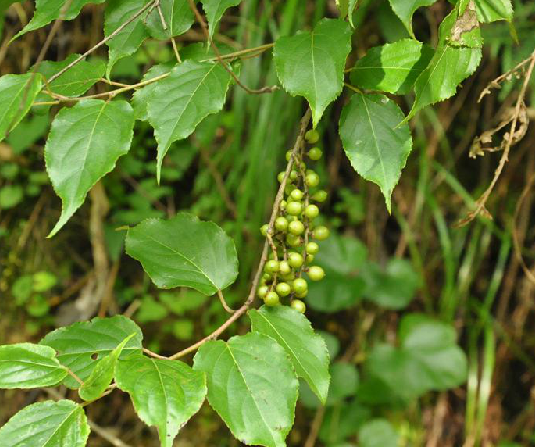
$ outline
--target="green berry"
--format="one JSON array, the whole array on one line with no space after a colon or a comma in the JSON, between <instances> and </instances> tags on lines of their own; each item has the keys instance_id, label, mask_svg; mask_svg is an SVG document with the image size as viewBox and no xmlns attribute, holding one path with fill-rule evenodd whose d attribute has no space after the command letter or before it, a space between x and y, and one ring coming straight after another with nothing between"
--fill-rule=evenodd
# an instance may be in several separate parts
<instances>
[{"instance_id":1,"label":"green berry","mask_svg":"<svg viewBox=\"0 0 535 447\"><path fill-rule=\"evenodd\" d=\"M307 254L306 259L306 263L309 264L314 261L314 255L310 254Z\"/></svg>"},{"instance_id":2,"label":"green berry","mask_svg":"<svg viewBox=\"0 0 535 447\"><path fill-rule=\"evenodd\" d=\"M284 260L279 263L279 270L280 274L284 276L289 275L292 273L292 270L288 262Z\"/></svg>"},{"instance_id":3,"label":"green berry","mask_svg":"<svg viewBox=\"0 0 535 447\"><path fill-rule=\"evenodd\" d=\"M313 255L317 253L319 250L319 246L316 242L310 241L312 242L308 242L306 246L306 252Z\"/></svg>"},{"instance_id":4,"label":"green berry","mask_svg":"<svg viewBox=\"0 0 535 447\"><path fill-rule=\"evenodd\" d=\"M280 203L280 208L281 210L285 210L287 205L287 202L284 200L283 199Z\"/></svg>"},{"instance_id":5,"label":"green berry","mask_svg":"<svg viewBox=\"0 0 535 447\"><path fill-rule=\"evenodd\" d=\"M289 223L288 227L288 231L292 234L297 236L301 235L305 231L305 227L303 223L301 221L297 220Z\"/></svg>"},{"instance_id":6,"label":"green berry","mask_svg":"<svg viewBox=\"0 0 535 447\"><path fill-rule=\"evenodd\" d=\"M265 304L268 306L275 306L279 304L280 304L279 296L276 292L272 291L271 291L269 292L268 292L264 299Z\"/></svg>"},{"instance_id":7,"label":"green berry","mask_svg":"<svg viewBox=\"0 0 535 447\"><path fill-rule=\"evenodd\" d=\"M308 204L310 205L306 206L304 212L305 216L309 218L309 219L313 219L319 215L319 209L316 205L312 204Z\"/></svg>"},{"instance_id":8,"label":"green berry","mask_svg":"<svg viewBox=\"0 0 535 447\"><path fill-rule=\"evenodd\" d=\"M322 203L327 199L327 192L323 190L318 190L312 197L312 199L317 202Z\"/></svg>"},{"instance_id":9,"label":"green berry","mask_svg":"<svg viewBox=\"0 0 535 447\"><path fill-rule=\"evenodd\" d=\"M288 263L291 267L296 268L300 268L303 264L303 259L302 255L296 252L290 252L288 256Z\"/></svg>"},{"instance_id":10,"label":"green berry","mask_svg":"<svg viewBox=\"0 0 535 447\"><path fill-rule=\"evenodd\" d=\"M268 224L264 224L260 229L261 233L263 236L267 236L268 231L269 227L269 225Z\"/></svg>"},{"instance_id":11,"label":"green berry","mask_svg":"<svg viewBox=\"0 0 535 447\"><path fill-rule=\"evenodd\" d=\"M296 299L291 302L291 307L295 310L303 314L304 314L306 310L306 306L304 302L300 300Z\"/></svg>"},{"instance_id":12,"label":"green berry","mask_svg":"<svg viewBox=\"0 0 535 447\"><path fill-rule=\"evenodd\" d=\"M288 221L285 217L279 216L275 221L275 227L278 231L283 232L287 230L288 226Z\"/></svg>"},{"instance_id":13,"label":"green berry","mask_svg":"<svg viewBox=\"0 0 535 447\"><path fill-rule=\"evenodd\" d=\"M305 178L305 183L306 181L307 186L312 187L316 187L319 183L319 177L316 173L312 171L308 171Z\"/></svg>"},{"instance_id":14,"label":"green berry","mask_svg":"<svg viewBox=\"0 0 535 447\"><path fill-rule=\"evenodd\" d=\"M292 170L290 174L290 178L292 181L297 179L298 177L298 172L296 170Z\"/></svg>"},{"instance_id":15,"label":"green berry","mask_svg":"<svg viewBox=\"0 0 535 447\"><path fill-rule=\"evenodd\" d=\"M292 247L293 247L297 246L301 244L301 239L299 236L292 234L288 234L286 238L286 243Z\"/></svg>"},{"instance_id":16,"label":"green berry","mask_svg":"<svg viewBox=\"0 0 535 447\"><path fill-rule=\"evenodd\" d=\"M267 286L262 286L258 288L258 295L260 298L264 298L267 294L269 289L268 288Z\"/></svg>"},{"instance_id":17,"label":"green berry","mask_svg":"<svg viewBox=\"0 0 535 447\"><path fill-rule=\"evenodd\" d=\"M319 281L323 279L325 275L324 271L321 267L317 266L311 266L308 271L308 275L312 281Z\"/></svg>"},{"instance_id":18,"label":"green berry","mask_svg":"<svg viewBox=\"0 0 535 447\"><path fill-rule=\"evenodd\" d=\"M265 267L265 271L269 273L277 273L279 270L279 262L276 260L270 260L266 263Z\"/></svg>"},{"instance_id":19,"label":"green berry","mask_svg":"<svg viewBox=\"0 0 535 447\"><path fill-rule=\"evenodd\" d=\"M281 182L282 184L283 178L284 180L285 172L283 171L278 174L277 178L280 184Z\"/></svg>"},{"instance_id":20,"label":"green berry","mask_svg":"<svg viewBox=\"0 0 535 447\"><path fill-rule=\"evenodd\" d=\"M318 226L320 227L315 228L313 232L313 237L319 240L324 240L328 238L330 233L327 227L323 226Z\"/></svg>"},{"instance_id":21,"label":"green berry","mask_svg":"<svg viewBox=\"0 0 535 447\"><path fill-rule=\"evenodd\" d=\"M303 292L299 293L295 293L295 297L300 299L305 298L308 294L308 289L304 290Z\"/></svg>"},{"instance_id":22,"label":"green berry","mask_svg":"<svg viewBox=\"0 0 535 447\"><path fill-rule=\"evenodd\" d=\"M293 201L298 201L302 200L304 194L303 193L300 189L296 188L291 191L290 196Z\"/></svg>"},{"instance_id":23,"label":"green berry","mask_svg":"<svg viewBox=\"0 0 535 447\"><path fill-rule=\"evenodd\" d=\"M293 215L299 215L302 211L302 206L301 202L289 202L288 204L287 202L286 210L288 214Z\"/></svg>"},{"instance_id":24,"label":"green berry","mask_svg":"<svg viewBox=\"0 0 535 447\"><path fill-rule=\"evenodd\" d=\"M311 160L315 161L320 160L323 154L320 148L318 147L312 147L308 152L308 156Z\"/></svg>"},{"instance_id":25,"label":"green berry","mask_svg":"<svg viewBox=\"0 0 535 447\"><path fill-rule=\"evenodd\" d=\"M286 161L290 161L292 153L292 150L288 150L286 153Z\"/></svg>"},{"instance_id":26,"label":"green berry","mask_svg":"<svg viewBox=\"0 0 535 447\"><path fill-rule=\"evenodd\" d=\"M293 282L293 289L296 294L300 294L303 293L308 290L308 285L305 279L301 278L296 278Z\"/></svg>"},{"instance_id":27,"label":"green berry","mask_svg":"<svg viewBox=\"0 0 535 447\"><path fill-rule=\"evenodd\" d=\"M284 282L280 282L282 283L277 284L276 289L276 293L277 291L278 295L284 297L290 294L292 290L290 285Z\"/></svg>"},{"instance_id":28,"label":"green berry","mask_svg":"<svg viewBox=\"0 0 535 447\"><path fill-rule=\"evenodd\" d=\"M272 279L272 275L268 273L264 273L262 276L262 280L264 281L268 281Z\"/></svg>"},{"instance_id":29,"label":"green berry","mask_svg":"<svg viewBox=\"0 0 535 447\"><path fill-rule=\"evenodd\" d=\"M305 133L305 138L308 143L313 144L314 144L319 141L319 133L317 130L313 129L309 130Z\"/></svg>"},{"instance_id":30,"label":"green berry","mask_svg":"<svg viewBox=\"0 0 535 447\"><path fill-rule=\"evenodd\" d=\"M306 164L303 162L302 161L299 165L302 170L306 169Z\"/></svg>"},{"instance_id":31,"label":"green berry","mask_svg":"<svg viewBox=\"0 0 535 447\"><path fill-rule=\"evenodd\" d=\"M289 275L282 275L281 278L282 281L289 283L293 282L293 281L295 278L295 274L292 270Z\"/></svg>"}]
</instances>

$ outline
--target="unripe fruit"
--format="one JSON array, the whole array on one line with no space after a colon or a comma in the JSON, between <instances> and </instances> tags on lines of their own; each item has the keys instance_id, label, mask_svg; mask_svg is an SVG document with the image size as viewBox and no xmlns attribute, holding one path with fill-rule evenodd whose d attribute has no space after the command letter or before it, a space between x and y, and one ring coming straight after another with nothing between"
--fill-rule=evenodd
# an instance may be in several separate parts
<instances>
[{"instance_id":1,"label":"unripe fruit","mask_svg":"<svg viewBox=\"0 0 535 447\"><path fill-rule=\"evenodd\" d=\"M299 165L302 170L306 169L306 164L303 162L302 161Z\"/></svg>"},{"instance_id":2,"label":"unripe fruit","mask_svg":"<svg viewBox=\"0 0 535 447\"><path fill-rule=\"evenodd\" d=\"M306 252L313 255L317 253L319 250L319 246L316 242L310 241L312 242L308 242L306 246Z\"/></svg>"},{"instance_id":3,"label":"unripe fruit","mask_svg":"<svg viewBox=\"0 0 535 447\"><path fill-rule=\"evenodd\" d=\"M280 208L281 210L285 210L287 205L287 202L284 200L283 199L280 203Z\"/></svg>"},{"instance_id":4,"label":"unripe fruit","mask_svg":"<svg viewBox=\"0 0 535 447\"><path fill-rule=\"evenodd\" d=\"M319 240L324 240L328 238L330 233L327 227L323 226L318 226L320 227L315 228L313 232L313 237Z\"/></svg>"},{"instance_id":5,"label":"unripe fruit","mask_svg":"<svg viewBox=\"0 0 535 447\"><path fill-rule=\"evenodd\" d=\"M267 236L268 231L269 227L269 225L268 224L264 224L260 229L260 231L263 236Z\"/></svg>"},{"instance_id":6,"label":"unripe fruit","mask_svg":"<svg viewBox=\"0 0 535 447\"><path fill-rule=\"evenodd\" d=\"M313 281L319 281L323 279L325 275L324 271L321 267L317 266L313 266L309 268L308 273L309 278Z\"/></svg>"},{"instance_id":7,"label":"unripe fruit","mask_svg":"<svg viewBox=\"0 0 535 447\"><path fill-rule=\"evenodd\" d=\"M288 262L284 260L279 263L279 270L280 274L284 276L288 275L292 273L292 270Z\"/></svg>"},{"instance_id":8,"label":"unripe fruit","mask_svg":"<svg viewBox=\"0 0 535 447\"><path fill-rule=\"evenodd\" d=\"M315 161L319 160L322 156L323 154L320 148L318 147L314 147L309 150L308 155L311 160Z\"/></svg>"},{"instance_id":9,"label":"unripe fruit","mask_svg":"<svg viewBox=\"0 0 535 447\"><path fill-rule=\"evenodd\" d=\"M298 177L298 172L296 170L292 170L290 174L290 179L292 180L296 180Z\"/></svg>"},{"instance_id":10,"label":"unripe fruit","mask_svg":"<svg viewBox=\"0 0 535 447\"><path fill-rule=\"evenodd\" d=\"M301 243L301 239L299 236L292 234L288 234L286 238L286 239L287 244L293 247L299 246Z\"/></svg>"},{"instance_id":11,"label":"unripe fruit","mask_svg":"<svg viewBox=\"0 0 535 447\"><path fill-rule=\"evenodd\" d=\"M290 294L292 290L290 285L284 282L280 282L282 283L277 284L276 289L276 293L277 291L278 295L284 297Z\"/></svg>"},{"instance_id":12,"label":"unripe fruit","mask_svg":"<svg viewBox=\"0 0 535 447\"><path fill-rule=\"evenodd\" d=\"M264 273L262 276L262 280L267 281L271 280L272 279L272 275L268 273Z\"/></svg>"},{"instance_id":13,"label":"unripe fruit","mask_svg":"<svg viewBox=\"0 0 535 447\"><path fill-rule=\"evenodd\" d=\"M295 268L299 268L301 267L303 263L303 259L302 255L296 252L290 252L288 256L288 263L291 267Z\"/></svg>"},{"instance_id":14,"label":"unripe fruit","mask_svg":"<svg viewBox=\"0 0 535 447\"><path fill-rule=\"evenodd\" d=\"M283 178L284 180L285 172L283 171L278 174L277 178L280 184L281 182L282 184Z\"/></svg>"},{"instance_id":15,"label":"unripe fruit","mask_svg":"<svg viewBox=\"0 0 535 447\"><path fill-rule=\"evenodd\" d=\"M295 310L303 314L304 314L306 310L306 306L304 302L300 300L293 300L291 303L291 307Z\"/></svg>"},{"instance_id":16,"label":"unripe fruit","mask_svg":"<svg viewBox=\"0 0 535 447\"><path fill-rule=\"evenodd\" d=\"M292 190L290 194L292 200L294 201L298 201L302 200L303 196L303 192L300 189L296 188Z\"/></svg>"},{"instance_id":17,"label":"unripe fruit","mask_svg":"<svg viewBox=\"0 0 535 447\"><path fill-rule=\"evenodd\" d=\"M258 288L258 295L260 298L264 298L267 294L269 289L268 288L267 286L262 286Z\"/></svg>"},{"instance_id":18,"label":"unripe fruit","mask_svg":"<svg viewBox=\"0 0 535 447\"><path fill-rule=\"evenodd\" d=\"M305 298L308 294L308 289L304 290L303 292L299 293L295 293L295 297L300 299Z\"/></svg>"},{"instance_id":19,"label":"unripe fruit","mask_svg":"<svg viewBox=\"0 0 535 447\"><path fill-rule=\"evenodd\" d=\"M273 273L277 273L279 270L279 262L276 260L270 260L266 263L265 268L266 272Z\"/></svg>"},{"instance_id":20,"label":"unripe fruit","mask_svg":"<svg viewBox=\"0 0 535 447\"><path fill-rule=\"evenodd\" d=\"M288 227L288 221L285 217L279 216L275 221L275 227L278 231L285 232Z\"/></svg>"},{"instance_id":21,"label":"unripe fruit","mask_svg":"<svg viewBox=\"0 0 535 447\"><path fill-rule=\"evenodd\" d=\"M319 190L312 196L312 200L317 201L315 202L323 203L327 198L327 192L323 190Z\"/></svg>"},{"instance_id":22,"label":"unripe fruit","mask_svg":"<svg viewBox=\"0 0 535 447\"><path fill-rule=\"evenodd\" d=\"M297 220L289 223L288 227L288 231L292 234L298 236L302 234L305 230L305 226L304 225L301 221Z\"/></svg>"},{"instance_id":23,"label":"unripe fruit","mask_svg":"<svg viewBox=\"0 0 535 447\"><path fill-rule=\"evenodd\" d=\"M314 187L318 185L319 183L319 177L315 172L311 171L306 174L305 181L308 187Z\"/></svg>"},{"instance_id":24,"label":"unripe fruit","mask_svg":"<svg viewBox=\"0 0 535 447\"><path fill-rule=\"evenodd\" d=\"M291 156L292 154L292 150L288 150L286 153L286 161L290 161Z\"/></svg>"},{"instance_id":25,"label":"unripe fruit","mask_svg":"<svg viewBox=\"0 0 535 447\"><path fill-rule=\"evenodd\" d=\"M305 216L309 218L309 219L313 219L319 215L319 209L316 205L312 204L308 204L310 205L306 206L304 212Z\"/></svg>"},{"instance_id":26,"label":"unripe fruit","mask_svg":"<svg viewBox=\"0 0 535 447\"><path fill-rule=\"evenodd\" d=\"M306 259L306 263L309 264L314 261L314 255L310 254L307 254Z\"/></svg>"},{"instance_id":27,"label":"unripe fruit","mask_svg":"<svg viewBox=\"0 0 535 447\"><path fill-rule=\"evenodd\" d=\"M265 304L268 306L275 306L279 304L280 304L279 296L276 292L272 291L270 292L268 292L264 300Z\"/></svg>"},{"instance_id":28,"label":"unripe fruit","mask_svg":"<svg viewBox=\"0 0 535 447\"><path fill-rule=\"evenodd\" d=\"M301 294L308 290L308 285L305 279L301 278L296 278L293 282L293 289L296 294Z\"/></svg>"},{"instance_id":29,"label":"unripe fruit","mask_svg":"<svg viewBox=\"0 0 535 447\"><path fill-rule=\"evenodd\" d=\"M310 129L312 130L308 130L305 134L305 138L307 142L311 144L315 144L319 139L320 136L318 131L314 129Z\"/></svg>"},{"instance_id":30,"label":"unripe fruit","mask_svg":"<svg viewBox=\"0 0 535 447\"><path fill-rule=\"evenodd\" d=\"M291 215L299 215L302 211L302 206L301 202L289 202L288 204L287 202L286 211Z\"/></svg>"}]
</instances>

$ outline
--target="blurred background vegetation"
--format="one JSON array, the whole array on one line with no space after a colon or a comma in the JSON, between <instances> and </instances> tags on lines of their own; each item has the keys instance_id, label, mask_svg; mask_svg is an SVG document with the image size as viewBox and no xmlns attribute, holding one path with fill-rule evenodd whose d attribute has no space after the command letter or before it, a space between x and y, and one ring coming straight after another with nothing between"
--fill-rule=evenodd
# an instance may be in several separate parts
<instances>
[{"instance_id":1,"label":"blurred background vegetation","mask_svg":"<svg viewBox=\"0 0 535 447\"><path fill-rule=\"evenodd\" d=\"M494 220L477 220L459 229L453 224L466 215L492 178L500 153L471 160L468 155L473 138L494 125L515 102L519 82L514 79L478 104L477 98L487 83L529 55L535 47L535 1L514 1L517 44L503 21L484 28L485 46L483 63L453 99L424 110L411 122L415 146L393 197L393 214L387 214L379 189L356 175L343 153L336 130L342 103L331 105L320 124L321 144L325 155L317 167L323 187L330 193L321 217L333 234L318 260L327 272L326 280L310 289L307 315L326 338L331 353L333 381L327 407L322 409L304 388L288 443L293 446L355 446L360 425L373 417L382 419L371 431L376 446L408 446L535 445L535 284L526 277L514 248L513 237L517 237L529 269L534 266L535 234L531 225L533 195L525 186L535 172L535 127L512 151L506 169L486 206ZM126 313L142 326L148 348L166 354L185 348L220 325L227 316L217 300L186 290L157 291L137 263L123 254L124 228L146 218L170 216L185 209L222 226L236 241L242 275L226 297L231 305L243 301L263 243L259 230L268 215L276 190L276 176L284 164L284 155L294 139L304 103L280 91L254 96L234 87L224 112L206 119L191 138L172 146L164 162L161 186L155 182L155 142L149 125L138 121L131 152L119 160L118 167L91 191L90 199L54 239L45 239L62 209L44 170L43 144L54 108L37 107L0 145L0 344L36 340L55 327L100 315ZM374 348L383 343L397 344L399 322L408 312L420 312L452 324L468 359L468 380L465 386L450 391L426 393L408 389L407 377L393 378L393 391L387 395L369 385L366 362ZM335 0L247 0L224 16L216 40L225 52L255 47L312 26L319 18L338 15ZM104 433L90 437L89 446L108 446L116 436L129 446L157 446L157 438L136 416L126 394L116 393L89 407L88 416ZM47 35L47 28L30 33L10 45L8 41L31 19L33 2L23 1L6 8L0 0L0 11L5 8L0 48L0 74L26 72L34 63ZM363 0L354 17L356 51L350 57L349 66L371 47L409 36L385 0ZM45 59L62 60L73 53L81 53L102 39L103 5L88 5L76 20L63 23ZM239 446L207 403L200 412L177 437L176 446ZM154 64L174 58L170 44L148 40L137 53L115 64L113 80L133 85ZM248 86L277 84L270 50L241 62L241 80ZM414 16L415 35L424 42L436 43L438 24L451 8L447 1L439 1ZM0 425L21 408L39 398L43 391L0 391ZM197 26L176 40L182 56L203 51L201 30ZM535 115L535 84L532 79L529 115ZM228 333L244 333L248 324L245 318ZM408 392L409 400L395 392L396 385ZM406 112L412 100L409 96L400 105ZM107 50L103 47L96 55L105 61Z\"/></svg>"}]
</instances>

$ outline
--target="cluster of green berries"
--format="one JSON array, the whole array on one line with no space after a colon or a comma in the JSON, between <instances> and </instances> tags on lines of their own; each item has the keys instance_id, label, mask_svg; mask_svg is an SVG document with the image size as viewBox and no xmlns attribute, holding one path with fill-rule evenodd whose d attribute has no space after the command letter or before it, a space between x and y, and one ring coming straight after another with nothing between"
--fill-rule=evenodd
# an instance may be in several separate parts
<instances>
[{"instance_id":1,"label":"cluster of green berries","mask_svg":"<svg viewBox=\"0 0 535 447\"><path fill-rule=\"evenodd\" d=\"M260 228L264 236L269 237L272 250L268 261L266 262L257 295L263 299L267 306L275 306L281 304L281 298L289 298L292 307L303 314L307 306L302 300L308 295L308 284L305 275L312 281L320 281L326 276L322 267L310 265L319 250L319 245L315 240L322 241L330 235L327 227L315 225L314 220L319 214L318 205L326 200L328 194L323 190L318 190L319 178L316 172L307 168L304 161L305 152L303 147L295 160L295 165L288 178L285 190L285 196L280 205L272 234L268 234L269 227L267 223ZM318 161L323 155L320 147L311 147L305 155L312 161ZM319 141L319 133L315 130L308 130L305 135L306 141L312 145ZM278 177L279 182L283 181L286 172L281 172ZM289 150L285 158L290 161L292 154Z\"/></svg>"}]
</instances>

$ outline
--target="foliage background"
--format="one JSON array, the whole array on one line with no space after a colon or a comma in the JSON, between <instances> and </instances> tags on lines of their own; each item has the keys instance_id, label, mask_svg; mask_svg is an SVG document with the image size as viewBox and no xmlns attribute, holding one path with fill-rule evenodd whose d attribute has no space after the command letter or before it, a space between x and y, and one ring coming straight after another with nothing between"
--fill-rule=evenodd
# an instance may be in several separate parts
<instances>
[{"instance_id":1,"label":"foliage background","mask_svg":"<svg viewBox=\"0 0 535 447\"><path fill-rule=\"evenodd\" d=\"M395 340L400 319L406 311L421 312L453 322L469 360L468 385L446 393L432 393L408 406L394 407L383 413L397 429L404 445L457 446L480 426L483 445L511 442L535 446L534 284L525 275L513 248L513 235L519 239L528 267L532 266L535 237L530 225L532 194L527 189L515 223L514 216L520 195L535 171L535 132L531 126L525 139L513 149L507 168L487 205L494 221L478 220L462 228L453 227L490 182L500 153L473 160L467 156L473 138L496 123L496 119L515 102L515 80L479 103L476 98L487 83L525 57L535 48L535 3L515 1L515 23L519 43L515 45L505 22L486 27L484 59L476 74L465 81L457 96L433 108L424 109L411 123L415 146L393 197L393 214L387 214L379 189L356 175L347 161L336 133L342 104L330 106L320 125L325 156L317 170L330 197L323 210L325 222L337 233L362 240L371 260L383 269L397 257L408 261L384 293L397 299L405 287L411 303L405 310L386 310L361 296L366 294L352 281L333 300L343 295L346 301L337 308L332 302L306 311L315 327L327 333L332 346L338 346L338 359L360 367L374 343ZM241 267L239 282L226 297L232 305L242 301L261 250L260 226L265 220L276 191L276 176L284 163L284 154L293 140L303 103L279 90L269 95L252 95L233 87L224 112L206 119L191 138L172 147L165 161L160 187L155 183L155 139L146 123L136 123L134 146L115 171L91 191L90 199L54 239L45 239L62 209L43 170L43 145L49 118L36 109L0 146L0 344L36 340L52 328L97 314L126 312L141 324L151 349L165 354L186 347L215 328L226 318L219 303L187 290L157 291L135 261L123 255L123 233L115 229L152 216L169 216L182 209L219 223L236 241ZM323 16L338 16L334 1L273 1L249 0L225 14L215 40L228 51L258 46L310 26ZM48 33L46 29L30 33L8 46L7 42L32 16L32 2L20 2L7 8L0 49L0 74L26 72L35 61ZM115 393L89 409L89 419L130 445L156 445L155 434L138 420L125 394ZM355 16L354 51L348 65L371 47L409 35L384 1L364 1ZM81 53L102 39L102 5L88 5L75 21L63 23L46 59L62 60L72 53ZM175 443L180 446L238 445L207 404L183 430ZM114 78L126 83L138 82L148 65L172 58L172 46L149 40L134 56L121 60L114 69ZM242 61L240 77L247 86L278 84L269 50L260 56ZM289 443L300 447L309 441L324 417L321 411L300 403ZM444 0L414 16L414 31L419 40L437 42L437 25L451 8ZM21 408L39 398L43 392L0 391L0 425ZM193 43L204 40L197 26L175 40L181 51L194 51ZM344 379L340 402L356 393L356 384ZM338 268L357 265L350 274L358 274L359 260L340 258ZM111 445L104 437L92 435L88 445ZM529 113L534 116L535 91L532 87ZM246 321L230 330L244 332ZM400 104L407 112L410 98ZM106 58L105 47L97 57Z\"/></svg>"}]
</instances>

